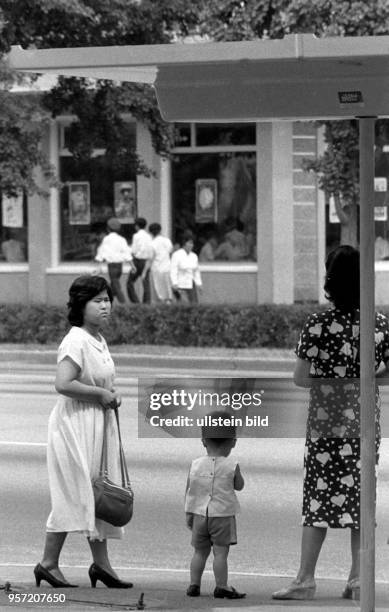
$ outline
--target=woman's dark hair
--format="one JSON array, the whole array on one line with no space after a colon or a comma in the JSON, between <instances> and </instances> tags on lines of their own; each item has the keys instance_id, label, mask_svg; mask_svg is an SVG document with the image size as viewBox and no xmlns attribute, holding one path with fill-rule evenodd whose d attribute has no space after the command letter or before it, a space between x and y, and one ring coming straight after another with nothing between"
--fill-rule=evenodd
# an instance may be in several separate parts
<instances>
[{"instance_id":1,"label":"woman's dark hair","mask_svg":"<svg viewBox=\"0 0 389 612\"><path fill-rule=\"evenodd\" d=\"M326 298L332 302L334 306L344 312L352 312L359 307L360 301L360 256L358 250L348 245L343 245L330 252L327 258L326 265L326 273L324 287Z\"/></svg>"},{"instance_id":2,"label":"woman's dark hair","mask_svg":"<svg viewBox=\"0 0 389 612\"><path fill-rule=\"evenodd\" d=\"M139 217L135 219L135 226L140 227L138 228L142 229L146 228L147 224L147 222L145 218Z\"/></svg>"},{"instance_id":3,"label":"woman's dark hair","mask_svg":"<svg viewBox=\"0 0 389 612\"><path fill-rule=\"evenodd\" d=\"M154 237L158 235L161 231L161 225L158 223L151 223L149 227L149 231Z\"/></svg>"},{"instance_id":4,"label":"woman's dark hair","mask_svg":"<svg viewBox=\"0 0 389 612\"><path fill-rule=\"evenodd\" d=\"M84 320L84 311L86 303L103 291L107 291L108 296L112 305L113 297L111 287L104 277L91 275L84 275L75 279L69 290L69 300L67 304L68 308L68 319L71 324L75 326L82 327Z\"/></svg>"},{"instance_id":5,"label":"woman's dark hair","mask_svg":"<svg viewBox=\"0 0 389 612\"><path fill-rule=\"evenodd\" d=\"M194 236L191 230L185 230L183 234L182 235L180 242L181 247L187 242L190 240L194 241Z\"/></svg>"}]
</instances>

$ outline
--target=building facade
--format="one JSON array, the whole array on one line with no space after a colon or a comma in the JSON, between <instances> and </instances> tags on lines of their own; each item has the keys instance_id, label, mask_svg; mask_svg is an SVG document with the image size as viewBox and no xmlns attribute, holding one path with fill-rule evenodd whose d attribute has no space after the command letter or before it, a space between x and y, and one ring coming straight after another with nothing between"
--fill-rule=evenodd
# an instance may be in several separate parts
<instances>
[{"instance_id":1,"label":"building facade","mask_svg":"<svg viewBox=\"0 0 389 612\"><path fill-rule=\"evenodd\" d=\"M176 142L171 160L162 160L153 150L148 130L141 123L130 123L129 136L139 155L154 172L152 177L137 176L129 170L118 173L107 162L103 149L97 149L89 163L77 164L67 149L67 130L72 118L62 117L52 122L47 131L44 146L63 186L59 189L49 188L37 168L37 179L48 192L46 197L36 195L9 200L2 197L0 284L3 303L41 303L64 305L69 285L77 275L95 271L98 267L94 259L96 249L104 233L107 219L115 214L121 221L123 233L130 242L136 215L161 224L162 232L178 245L184 229L193 230L204 285L202 301L206 303L287 303L324 300L322 285L327 238L336 239L338 229L331 216L330 207L318 187L314 175L303 171L302 159L316 157L322 146L319 133L314 123L286 122L230 124L181 124L176 126ZM383 249L377 267L377 300L381 303L389 303L386 279L389 272L389 254ZM386 241L386 223L377 222L380 237Z\"/></svg>"}]
</instances>

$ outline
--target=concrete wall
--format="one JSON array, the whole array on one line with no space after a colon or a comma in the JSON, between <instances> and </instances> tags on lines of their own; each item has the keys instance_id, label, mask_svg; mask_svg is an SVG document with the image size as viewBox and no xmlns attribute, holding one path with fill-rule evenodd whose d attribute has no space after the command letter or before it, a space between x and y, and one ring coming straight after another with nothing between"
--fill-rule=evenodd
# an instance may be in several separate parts
<instances>
[{"instance_id":1,"label":"concrete wall","mask_svg":"<svg viewBox=\"0 0 389 612\"><path fill-rule=\"evenodd\" d=\"M0 302L8 304L21 303L27 304L29 301L29 276L28 272L8 271L4 271L0 269Z\"/></svg>"},{"instance_id":2,"label":"concrete wall","mask_svg":"<svg viewBox=\"0 0 389 612\"><path fill-rule=\"evenodd\" d=\"M203 291L201 297L201 303L238 304L256 304L256 299L257 285L256 272L251 273L247 272L218 272L202 271Z\"/></svg>"},{"instance_id":3,"label":"concrete wall","mask_svg":"<svg viewBox=\"0 0 389 612\"><path fill-rule=\"evenodd\" d=\"M292 128L292 122L275 122L258 125L257 130L257 140L259 144L259 149L257 155L257 244L258 260L257 303L293 303L293 293L294 264L293 255L293 210L292 191L293 187Z\"/></svg>"},{"instance_id":4,"label":"concrete wall","mask_svg":"<svg viewBox=\"0 0 389 612\"><path fill-rule=\"evenodd\" d=\"M240 273L232 272L216 272L202 271L203 291L200 297L200 302L203 303L254 304L256 296L256 273L244 272ZM68 297L68 290L75 277L85 272L85 268L80 270L79 273L60 274L49 274L46 276L47 298L48 303L63 306L66 304ZM121 281L123 290L126 296L125 286L127 274L123 273ZM108 276L105 275L108 281Z\"/></svg>"},{"instance_id":5,"label":"concrete wall","mask_svg":"<svg viewBox=\"0 0 389 612\"><path fill-rule=\"evenodd\" d=\"M159 158L155 153L152 147L151 137L149 132L144 125L137 123L137 150L138 154L143 160L148 167L154 169L156 175L151 177L137 176L137 190L138 216L145 217L149 224L153 222L161 222L161 204L160 163Z\"/></svg>"},{"instance_id":6,"label":"concrete wall","mask_svg":"<svg viewBox=\"0 0 389 612\"><path fill-rule=\"evenodd\" d=\"M318 229L318 197L316 181L314 174L305 172L302 168L302 162L304 158L314 158L317 154L317 129L313 123L297 122L293 124L293 186L294 222L294 301L303 301L318 300L319 294L318 285L319 281L318 274L318 246L319 242Z\"/></svg>"}]
</instances>

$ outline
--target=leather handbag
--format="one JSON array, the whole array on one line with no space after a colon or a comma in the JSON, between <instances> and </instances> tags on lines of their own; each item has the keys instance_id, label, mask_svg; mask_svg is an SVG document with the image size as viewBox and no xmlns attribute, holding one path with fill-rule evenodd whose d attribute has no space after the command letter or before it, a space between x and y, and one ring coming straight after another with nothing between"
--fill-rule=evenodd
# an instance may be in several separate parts
<instances>
[{"instance_id":1,"label":"leather handbag","mask_svg":"<svg viewBox=\"0 0 389 612\"><path fill-rule=\"evenodd\" d=\"M129 479L121 437L119 421L118 409L114 408L118 432L121 475L121 485L112 482L108 477L107 437L108 417L108 410L104 410L104 427L102 453L100 465L99 475L92 483L93 490L95 501L95 517L118 527L124 526L131 520L133 513L134 496Z\"/></svg>"}]
</instances>

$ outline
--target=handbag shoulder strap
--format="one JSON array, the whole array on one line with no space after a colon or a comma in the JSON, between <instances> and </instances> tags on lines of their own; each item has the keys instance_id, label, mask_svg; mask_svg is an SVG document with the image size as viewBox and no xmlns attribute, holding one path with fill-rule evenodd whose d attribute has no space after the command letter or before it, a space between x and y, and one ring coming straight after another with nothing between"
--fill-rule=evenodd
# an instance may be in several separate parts
<instances>
[{"instance_id":1,"label":"handbag shoulder strap","mask_svg":"<svg viewBox=\"0 0 389 612\"><path fill-rule=\"evenodd\" d=\"M117 425L119 444L120 462L122 481L122 486L127 488L131 488L125 457L122 443L120 427L119 418L119 414L117 406L114 410L116 419Z\"/></svg>"},{"instance_id":2,"label":"handbag shoulder strap","mask_svg":"<svg viewBox=\"0 0 389 612\"><path fill-rule=\"evenodd\" d=\"M108 475L108 468L107 445L107 437L108 415L108 411L104 409L104 416L103 437L102 452L101 456L99 474L100 477Z\"/></svg>"},{"instance_id":3,"label":"handbag shoulder strap","mask_svg":"<svg viewBox=\"0 0 389 612\"><path fill-rule=\"evenodd\" d=\"M129 478L122 442L119 420L118 407L114 409L117 425L119 445L119 453L122 484L123 487L131 489L131 484ZM103 439L102 452L100 464L99 476L108 476L108 464L107 441L108 415L108 410L104 410L104 424Z\"/></svg>"}]
</instances>

